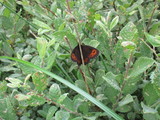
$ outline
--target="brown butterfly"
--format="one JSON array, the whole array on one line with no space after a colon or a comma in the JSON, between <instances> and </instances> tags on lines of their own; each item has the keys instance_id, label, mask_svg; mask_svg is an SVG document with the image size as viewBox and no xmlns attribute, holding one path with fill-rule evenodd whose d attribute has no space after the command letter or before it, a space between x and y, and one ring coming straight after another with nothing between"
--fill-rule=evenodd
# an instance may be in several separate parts
<instances>
[{"instance_id":1,"label":"brown butterfly","mask_svg":"<svg viewBox=\"0 0 160 120\"><path fill-rule=\"evenodd\" d=\"M99 51L95 48L90 46L85 45L81 45L82 51L84 62L85 65L89 63L90 59L92 59L98 56L99 55ZM71 54L71 57L72 61L77 62L78 65L80 66L82 63L81 55L80 52L79 45L77 45L73 50Z\"/></svg>"}]
</instances>

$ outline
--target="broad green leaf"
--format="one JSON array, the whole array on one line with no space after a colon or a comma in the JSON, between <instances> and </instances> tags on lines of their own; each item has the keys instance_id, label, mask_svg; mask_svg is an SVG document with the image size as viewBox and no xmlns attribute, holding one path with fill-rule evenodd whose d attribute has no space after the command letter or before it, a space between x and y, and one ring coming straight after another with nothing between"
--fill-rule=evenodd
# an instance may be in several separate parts
<instances>
[{"instance_id":1,"label":"broad green leaf","mask_svg":"<svg viewBox=\"0 0 160 120\"><path fill-rule=\"evenodd\" d=\"M2 28L7 30L13 28L13 23L10 18L10 17L1 16L0 19L1 22L2 20L2 25L0 26L1 28L4 27Z\"/></svg>"},{"instance_id":2,"label":"broad green leaf","mask_svg":"<svg viewBox=\"0 0 160 120\"><path fill-rule=\"evenodd\" d=\"M96 86L102 85L104 82L103 78L101 77L105 75L105 70L101 69L100 69L96 71L95 80Z\"/></svg>"},{"instance_id":3,"label":"broad green leaf","mask_svg":"<svg viewBox=\"0 0 160 120\"><path fill-rule=\"evenodd\" d=\"M154 84L149 83L146 85L145 86L143 89L143 96L145 101L147 105L151 105L155 103L157 100L158 102L159 97L154 87Z\"/></svg>"},{"instance_id":4,"label":"broad green leaf","mask_svg":"<svg viewBox=\"0 0 160 120\"><path fill-rule=\"evenodd\" d=\"M16 88L19 87L17 88L21 87L23 82L21 80L14 78L5 78L11 83L9 83L6 85L12 88Z\"/></svg>"},{"instance_id":5,"label":"broad green leaf","mask_svg":"<svg viewBox=\"0 0 160 120\"><path fill-rule=\"evenodd\" d=\"M89 111L89 107L87 102L83 102L83 104L82 102L78 109L80 111L85 114L87 114Z\"/></svg>"},{"instance_id":6,"label":"broad green leaf","mask_svg":"<svg viewBox=\"0 0 160 120\"><path fill-rule=\"evenodd\" d=\"M43 35L45 33L49 32L51 30L47 29L39 28L38 31L38 35Z\"/></svg>"},{"instance_id":7,"label":"broad green leaf","mask_svg":"<svg viewBox=\"0 0 160 120\"><path fill-rule=\"evenodd\" d=\"M127 113L132 110L132 107L129 105L123 105L125 106L120 106L116 108L116 110L123 113Z\"/></svg>"},{"instance_id":8,"label":"broad green leaf","mask_svg":"<svg viewBox=\"0 0 160 120\"><path fill-rule=\"evenodd\" d=\"M47 40L43 38L37 37L37 49L39 53L39 55L41 59L44 59L45 55L46 55L47 45L48 44Z\"/></svg>"},{"instance_id":9,"label":"broad green leaf","mask_svg":"<svg viewBox=\"0 0 160 120\"><path fill-rule=\"evenodd\" d=\"M63 98L63 102L62 100L60 104L64 106L70 110L73 111L77 111L77 107L79 107L74 105L74 100L72 100L69 98L70 96L69 97L64 94L64 96L63 94L61 98ZM65 99L64 100L64 98L65 98Z\"/></svg>"},{"instance_id":10,"label":"broad green leaf","mask_svg":"<svg viewBox=\"0 0 160 120\"><path fill-rule=\"evenodd\" d=\"M146 105L142 102L141 101L141 105L143 109L143 113L150 113L154 114L158 112L158 111Z\"/></svg>"},{"instance_id":11,"label":"broad green leaf","mask_svg":"<svg viewBox=\"0 0 160 120\"><path fill-rule=\"evenodd\" d=\"M133 77L135 77L139 75L145 71L150 67L153 65L154 61L152 58L142 57L140 57L135 63L133 66L133 67L128 76L128 78Z\"/></svg>"},{"instance_id":12,"label":"broad green leaf","mask_svg":"<svg viewBox=\"0 0 160 120\"><path fill-rule=\"evenodd\" d=\"M45 74L41 72L37 72L33 74L32 77L33 82L35 87L37 90L42 92L43 91L44 91L48 84L47 82L47 78L46 74Z\"/></svg>"},{"instance_id":13,"label":"broad green leaf","mask_svg":"<svg viewBox=\"0 0 160 120\"><path fill-rule=\"evenodd\" d=\"M117 16L111 21L110 26L109 30L110 28L110 32L117 24L119 20L119 17Z\"/></svg>"},{"instance_id":14,"label":"broad green leaf","mask_svg":"<svg viewBox=\"0 0 160 120\"><path fill-rule=\"evenodd\" d=\"M64 29L66 25L65 21L64 23L63 23L59 26L58 31L60 31L64 30Z\"/></svg>"},{"instance_id":15,"label":"broad green leaf","mask_svg":"<svg viewBox=\"0 0 160 120\"><path fill-rule=\"evenodd\" d=\"M0 118L4 119L5 120L16 120L17 119L15 111L11 101L11 98L7 97L6 98L0 99Z\"/></svg>"},{"instance_id":16,"label":"broad green leaf","mask_svg":"<svg viewBox=\"0 0 160 120\"><path fill-rule=\"evenodd\" d=\"M30 99L31 96L29 95L20 94L16 94L14 97L19 101L22 101Z\"/></svg>"},{"instance_id":17,"label":"broad green leaf","mask_svg":"<svg viewBox=\"0 0 160 120\"><path fill-rule=\"evenodd\" d=\"M6 92L7 88L7 82L5 81L1 81L0 84L0 96L1 94L1 93Z\"/></svg>"},{"instance_id":18,"label":"broad green leaf","mask_svg":"<svg viewBox=\"0 0 160 120\"><path fill-rule=\"evenodd\" d=\"M46 120L54 120L52 119L53 117L53 116L55 113L57 109L57 107L53 106L51 106L48 111L46 118Z\"/></svg>"},{"instance_id":19,"label":"broad green leaf","mask_svg":"<svg viewBox=\"0 0 160 120\"><path fill-rule=\"evenodd\" d=\"M113 74L114 73L109 72L104 76L102 77L110 86L119 91L120 91L120 88L115 78L117 76Z\"/></svg>"},{"instance_id":20,"label":"broad green leaf","mask_svg":"<svg viewBox=\"0 0 160 120\"><path fill-rule=\"evenodd\" d=\"M43 96L31 95L30 99L27 100L27 103L31 106L36 106L43 105L46 101L46 100Z\"/></svg>"},{"instance_id":21,"label":"broad green leaf","mask_svg":"<svg viewBox=\"0 0 160 120\"><path fill-rule=\"evenodd\" d=\"M45 104L41 107L43 108L38 109L37 112L38 114L45 118L47 118L47 115L49 112L50 107L52 110L51 106L52 107L52 105L48 104ZM55 106L53 106L53 107L57 107Z\"/></svg>"},{"instance_id":22,"label":"broad green leaf","mask_svg":"<svg viewBox=\"0 0 160 120\"><path fill-rule=\"evenodd\" d=\"M54 100L54 101L58 99L60 97L61 93L61 92L60 88L58 84L52 84L52 85L49 90L49 95L50 99Z\"/></svg>"},{"instance_id":23,"label":"broad green leaf","mask_svg":"<svg viewBox=\"0 0 160 120\"><path fill-rule=\"evenodd\" d=\"M160 119L160 115L157 113L154 114L150 113L145 113L147 114L143 114L143 116L144 120L159 120Z\"/></svg>"},{"instance_id":24,"label":"broad green leaf","mask_svg":"<svg viewBox=\"0 0 160 120\"><path fill-rule=\"evenodd\" d=\"M86 90L85 82L82 80L76 80L75 83L75 85L84 90L85 92Z\"/></svg>"},{"instance_id":25,"label":"broad green leaf","mask_svg":"<svg viewBox=\"0 0 160 120\"><path fill-rule=\"evenodd\" d=\"M119 93L119 91L118 90L113 88L113 87L109 85L109 86L106 87L103 91L104 91L104 95L108 98L109 102L113 103L114 105L117 100L117 96Z\"/></svg>"},{"instance_id":26,"label":"broad green leaf","mask_svg":"<svg viewBox=\"0 0 160 120\"><path fill-rule=\"evenodd\" d=\"M96 21L96 24L102 28L104 32L108 35L108 31L107 33L106 28L105 23L104 25L101 21L97 20L99 21Z\"/></svg>"},{"instance_id":27,"label":"broad green leaf","mask_svg":"<svg viewBox=\"0 0 160 120\"><path fill-rule=\"evenodd\" d=\"M147 40L152 46L156 47L160 47L160 36L156 37L153 36L147 33L145 33L145 35L147 39Z\"/></svg>"},{"instance_id":28,"label":"broad green leaf","mask_svg":"<svg viewBox=\"0 0 160 120\"><path fill-rule=\"evenodd\" d=\"M33 19L33 23L42 28L45 29L51 30L50 26L43 22L36 19Z\"/></svg>"},{"instance_id":29,"label":"broad green leaf","mask_svg":"<svg viewBox=\"0 0 160 120\"><path fill-rule=\"evenodd\" d=\"M119 106L123 106L128 104L134 101L132 96L129 94L127 95L126 96L126 97L122 99L119 103Z\"/></svg>"},{"instance_id":30,"label":"broad green leaf","mask_svg":"<svg viewBox=\"0 0 160 120\"><path fill-rule=\"evenodd\" d=\"M21 19L19 19L15 25L15 32L18 32L22 30L22 29L25 25L25 21Z\"/></svg>"},{"instance_id":31,"label":"broad green leaf","mask_svg":"<svg viewBox=\"0 0 160 120\"><path fill-rule=\"evenodd\" d=\"M123 94L125 95L134 93L137 89L138 91L138 82L142 80L143 79L139 76L135 76L137 77L128 78L123 90Z\"/></svg>"},{"instance_id":32,"label":"broad green leaf","mask_svg":"<svg viewBox=\"0 0 160 120\"><path fill-rule=\"evenodd\" d=\"M124 28L120 31L120 35L119 39L122 41L131 41L136 43L137 41L138 35L138 31L135 25L131 22L130 22L126 25L124 26L126 27L122 27Z\"/></svg>"},{"instance_id":33,"label":"broad green leaf","mask_svg":"<svg viewBox=\"0 0 160 120\"><path fill-rule=\"evenodd\" d=\"M160 97L160 88L159 90L160 86L160 79L159 81L160 77L160 71L156 71L152 72L152 73L150 77L153 85L153 87L157 95ZM160 67L160 63L156 63L157 65L158 70Z\"/></svg>"},{"instance_id":34,"label":"broad green leaf","mask_svg":"<svg viewBox=\"0 0 160 120\"><path fill-rule=\"evenodd\" d=\"M66 97L67 97L68 93L64 93L66 94L62 94L58 99L57 102L60 104L63 102Z\"/></svg>"},{"instance_id":35,"label":"broad green leaf","mask_svg":"<svg viewBox=\"0 0 160 120\"><path fill-rule=\"evenodd\" d=\"M145 43L141 43L139 47L140 47L140 52L141 56L148 57L152 57L153 55L153 53L149 47L148 49L148 47Z\"/></svg>"},{"instance_id":36,"label":"broad green leaf","mask_svg":"<svg viewBox=\"0 0 160 120\"><path fill-rule=\"evenodd\" d=\"M57 31L53 33L53 39L59 42L59 43L64 42L64 37L66 36L68 39L71 45L72 46L76 46L77 44L77 43L75 36L68 30L69 31L65 30L64 30L62 31Z\"/></svg>"},{"instance_id":37,"label":"broad green leaf","mask_svg":"<svg viewBox=\"0 0 160 120\"><path fill-rule=\"evenodd\" d=\"M142 4L144 0L136 0L138 1L134 2L132 6L128 8L127 9L128 12L131 12L135 9L139 7L139 5L141 5Z\"/></svg>"},{"instance_id":38,"label":"broad green leaf","mask_svg":"<svg viewBox=\"0 0 160 120\"><path fill-rule=\"evenodd\" d=\"M61 111L56 112L55 116L55 120L69 120L70 114L71 113L67 112L61 110Z\"/></svg>"},{"instance_id":39,"label":"broad green leaf","mask_svg":"<svg viewBox=\"0 0 160 120\"><path fill-rule=\"evenodd\" d=\"M129 41L125 41L121 43L122 46L127 49L134 50L136 48L136 44L133 42Z\"/></svg>"},{"instance_id":40,"label":"broad green leaf","mask_svg":"<svg viewBox=\"0 0 160 120\"><path fill-rule=\"evenodd\" d=\"M31 74L35 72L35 68L34 70L33 68L20 63L18 63L19 68L22 70L23 74L27 74L25 75Z\"/></svg>"},{"instance_id":41,"label":"broad green leaf","mask_svg":"<svg viewBox=\"0 0 160 120\"><path fill-rule=\"evenodd\" d=\"M46 69L49 69L54 65L57 55L56 51L55 51L51 53L47 59L47 65Z\"/></svg>"}]
</instances>

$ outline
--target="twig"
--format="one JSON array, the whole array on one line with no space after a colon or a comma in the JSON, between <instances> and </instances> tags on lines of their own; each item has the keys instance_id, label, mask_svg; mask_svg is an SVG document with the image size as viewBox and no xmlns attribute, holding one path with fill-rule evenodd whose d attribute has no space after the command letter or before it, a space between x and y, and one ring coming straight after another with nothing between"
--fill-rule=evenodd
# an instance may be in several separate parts
<instances>
[{"instance_id":1,"label":"twig","mask_svg":"<svg viewBox=\"0 0 160 120\"><path fill-rule=\"evenodd\" d=\"M81 58L82 61L83 66L84 65L84 61L83 56L81 45L80 35L79 34L76 26L74 22L73 24L74 28L77 35L77 39L76 39L79 45L80 52L82 60ZM66 0L67 5L68 9L68 11L72 16L73 17L75 18L72 14L70 7L69 2L70 1Z\"/></svg>"},{"instance_id":2,"label":"twig","mask_svg":"<svg viewBox=\"0 0 160 120\"><path fill-rule=\"evenodd\" d=\"M124 80L120 89L120 92L114 105L113 106L113 110L117 107L118 103L122 96L122 92L127 82L127 80L126 80L128 76L128 73L132 59L133 55L133 51L132 50L129 60L128 58L128 63L126 67L126 71L124 76Z\"/></svg>"},{"instance_id":3,"label":"twig","mask_svg":"<svg viewBox=\"0 0 160 120\"><path fill-rule=\"evenodd\" d=\"M50 12L55 16L57 17L57 15L52 11L46 7L39 3L38 4L45 9Z\"/></svg>"},{"instance_id":4,"label":"twig","mask_svg":"<svg viewBox=\"0 0 160 120\"><path fill-rule=\"evenodd\" d=\"M67 37L68 36L64 36L64 40L66 41L69 46L71 51L73 50L69 41Z\"/></svg>"},{"instance_id":5,"label":"twig","mask_svg":"<svg viewBox=\"0 0 160 120\"><path fill-rule=\"evenodd\" d=\"M81 44L80 35L79 34L76 26L74 22L73 24L74 28L77 35L77 39L76 39L78 43L80 51L81 58L83 66L84 66L84 59L82 51ZM88 93L91 94L91 90L90 92L86 79L85 74L80 68L79 66L80 73L82 74L85 84L86 88ZM67 5L68 9L68 11L73 18L75 18L72 14L70 7L69 2L70 1L66 0Z\"/></svg>"},{"instance_id":6,"label":"twig","mask_svg":"<svg viewBox=\"0 0 160 120\"><path fill-rule=\"evenodd\" d=\"M154 49L151 48L144 40L140 38L141 41L153 52L158 59L159 57Z\"/></svg>"},{"instance_id":7,"label":"twig","mask_svg":"<svg viewBox=\"0 0 160 120\"><path fill-rule=\"evenodd\" d=\"M52 100L46 97L41 94L37 94L37 96L44 97L46 101L51 102L53 103L51 104L55 104L55 105L60 107L60 108L64 109L69 112L76 115L80 116L81 114L77 112L69 110L69 109L62 105L58 104Z\"/></svg>"},{"instance_id":8,"label":"twig","mask_svg":"<svg viewBox=\"0 0 160 120\"><path fill-rule=\"evenodd\" d=\"M81 73L85 83L86 89L89 94L92 94L88 86L88 84L84 73L80 67L79 66L80 73Z\"/></svg>"},{"instance_id":9,"label":"twig","mask_svg":"<svg viewBox=\"0 0 160 120\"><path fill-rule=\"evenodd\" d=\"M155 7L152 12L151 16L148 23L146 30L148 32L149 27L151 23L153 16L153 15L155 11L158 7L155 5L157 5L157 1L155 0L155 4L154 2Z\"/></svg>"}]
</instances>

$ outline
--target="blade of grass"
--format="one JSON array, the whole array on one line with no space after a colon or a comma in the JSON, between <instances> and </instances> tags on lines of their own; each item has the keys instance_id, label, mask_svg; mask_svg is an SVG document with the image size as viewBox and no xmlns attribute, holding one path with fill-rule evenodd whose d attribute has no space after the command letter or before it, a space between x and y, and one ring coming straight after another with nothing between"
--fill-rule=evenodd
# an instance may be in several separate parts
<instances>
[{"instance_id":1,"label":"blade of grass","mask_svg":"<svg viewBox=\"0 0 160 120\"><path fill-rule=\"evenodd\" d=\"M29 62L21 60L16 58L5 56L0 56L0 59L8 59L16 61L26 65L33 68L41 71L55 79L60 82L64 84L72 89L86 98L94 104L96 105L103 110L109 115L113 117L114 119L119 120L125 120L122 118L117 114L109 108L102 103L97 100L93 97L81 89L76 86L72 84L66 80L62 78L55 74L48 71L33 64Z\"/></svg>"}]
</instances>

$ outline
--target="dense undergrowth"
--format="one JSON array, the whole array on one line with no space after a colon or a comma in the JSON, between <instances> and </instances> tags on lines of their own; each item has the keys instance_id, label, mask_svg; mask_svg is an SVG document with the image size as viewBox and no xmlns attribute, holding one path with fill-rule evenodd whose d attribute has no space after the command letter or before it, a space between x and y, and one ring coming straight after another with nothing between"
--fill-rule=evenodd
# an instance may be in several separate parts
<instances>
[{"instance_id":1,"label":"dense undergrowth","mask_svg":"<svg viewBox=\"0 0 160 120\"><path fill-rule=\"evenodd\" d=\"M111 120L115 119L120 120L160 120L160 114L160 53L160 20L159 0L79 0L0 0L0 119L9 120L63 120ZM87 45L97 48L100 52L99 56L91 60L89 64L79 66L71 60L70 55L71 51L77 44L78 40Z\"/></svg>"}]
</instances>

